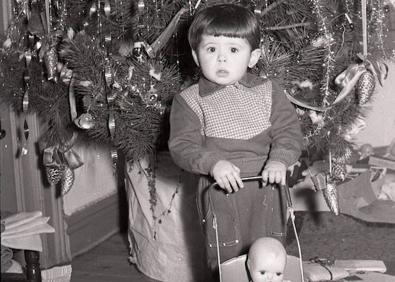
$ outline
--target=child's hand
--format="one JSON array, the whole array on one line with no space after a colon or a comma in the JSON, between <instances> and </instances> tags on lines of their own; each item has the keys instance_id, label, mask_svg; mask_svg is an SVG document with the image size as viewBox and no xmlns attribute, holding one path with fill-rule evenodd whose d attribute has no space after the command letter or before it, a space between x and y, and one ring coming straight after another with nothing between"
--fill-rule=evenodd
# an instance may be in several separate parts
<instances>
[{"instance_id":1,"label":"child's hand","mask_svg":"<svg viewBox=\"0 0 395 282\"><path fill-rule=\"evenodd\" d=\"M287 184L286 183L286 172L287 168L286 165L280 162L276 161L269 161L264 168L262 172L262 178L264 183L277 183L283 185Z\"/></svg>"},{"instance_id":2,"label":"child's hand","mask_svg":"<svg viewBox=\"0 0 395 282\"><path fill-rule=\"evenodd\" d=\"M241 188L244 188L243 183L240 177L240 169L236 166L230 162L225 160L219 160L213 167L211 173L218 185L229 193L236 192Z\"/></svg>"}]
</instances>

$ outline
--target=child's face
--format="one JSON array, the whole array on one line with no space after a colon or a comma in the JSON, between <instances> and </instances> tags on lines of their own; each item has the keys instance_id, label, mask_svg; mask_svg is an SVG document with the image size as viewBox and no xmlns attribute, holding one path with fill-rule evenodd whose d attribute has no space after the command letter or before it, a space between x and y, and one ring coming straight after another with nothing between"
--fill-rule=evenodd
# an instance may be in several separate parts
<instances>
[{"instance_id":1,"label":"child's face","mask_svg":"<svg viewBox=\"0 0 395 282\"><path fill-rule=\"evenodd\" d=\"M200 43L196 51L192 50L193 57L195 61L200 67L204 76L211 81L221 85L230 85L235 83L241 79L246 72L248 67L253 67L257 62L260 55L260 49L251 50L250 44L246 39L220 36L203 35Z\"/></svg>"},{"instance_id":2,"label":"child's face","mask_svg":"<svg viewBox=\"0 0 395 282\"><path fill-rule=\"evenodd\" d=\"M249 263L249 269L252 281L255 282L278 282L283 281L283 274L285 267L286 261L283 256L278 256L269 253L258 258L251 259Z\"/></svg>"}]
</instances>

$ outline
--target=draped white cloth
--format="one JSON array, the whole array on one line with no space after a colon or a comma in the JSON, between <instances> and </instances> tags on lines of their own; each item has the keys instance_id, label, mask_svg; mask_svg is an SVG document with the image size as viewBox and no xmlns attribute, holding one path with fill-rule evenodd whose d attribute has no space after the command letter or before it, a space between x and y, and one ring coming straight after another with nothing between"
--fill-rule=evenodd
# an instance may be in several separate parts
<instances>
[{"instance_id":1,"label":"draped white cloth","mask_svg":"<svg viewBox=\"0 0 395 282\"><path fill-rule=\"evenodd\" d=\"M207 272L205 266L204 245L202 233L200 229L196 205L196 177L178 168L172 161L169 153L160 153L154 166L156 175L155 182L157 204L153 207L150 202L151 198L148 183L148 178L144 171L148 166L148 159L143 159L133 164L127 171L127 187L129 210L129 241L131 250L130 259L138 268L141 272L150 277L162 281L206 281L205 276ZM153 213L156 217L154 220Z\"/></svg>"}]
</instances>

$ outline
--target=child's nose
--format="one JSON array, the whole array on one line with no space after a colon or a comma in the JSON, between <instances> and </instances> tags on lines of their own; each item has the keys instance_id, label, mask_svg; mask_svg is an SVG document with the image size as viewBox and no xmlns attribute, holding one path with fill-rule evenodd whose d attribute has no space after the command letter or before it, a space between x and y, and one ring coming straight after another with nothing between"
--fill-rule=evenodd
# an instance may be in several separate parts
<instances>
[{"instance_id":1,"label":"child's nose","mask_svg":"<svg viewBox=\"0 0 395 282\"><path fill-rule=\"evenodd\" d=\"M226 56L225 55L221 53L221 54L218 55L218 61L221 62L225 62L226 60Z\"/></svg>"}]
</instances>

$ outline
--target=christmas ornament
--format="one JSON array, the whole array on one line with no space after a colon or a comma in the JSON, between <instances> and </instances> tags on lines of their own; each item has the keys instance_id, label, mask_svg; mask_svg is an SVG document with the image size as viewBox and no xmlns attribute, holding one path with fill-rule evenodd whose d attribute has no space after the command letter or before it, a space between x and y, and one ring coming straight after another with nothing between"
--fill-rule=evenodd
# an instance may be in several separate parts
<instances>
[{"instance_id":1,"label":"christmas ornament","mask_svg":"<svg viewBox=\"0 0 395 282\"><path fill-rule=\"evenodd\" d=\"M56 83L57 79L57 70L58 58L56 49L53 45L52 47L50 47L48 51L45 53L44 60L47 72L47 79L50 80L54 80Z\"/></svg>"},{"instance_id":2,"label":"christmas ornament","mask_svg":"<svg viewBox=\"0 0 395 282\"><path fill-rule=\"evenodd\" d=\"M145 104L150 105L155 105L158 100L158 92L152 84L150 87L150 90L145 93L142 98Z\"/></svg>"},{"instance_id":3,"label":"christmas ornament","mask_svg":"<svg viewBox=\"0 0 395 282\"><path fill-rule=\"evenodd\" d=\"M57 166L47 166L46 169L46 173L47 179L51 185L55 185L61 180L63 172L63 170L61 167Z\"/></svg>"},{"instance_id":4,"label":"christmas ornament","mask_svg":"<svg viewBox=\"0 0 395 282\"><path fill-rule=\"evenodd\" d=\"M350 66L336 77L335 79L335 83L341 90L337 97L333 103L334 104L336 104L343 100L345 97L351 93L355 86L355 85L359 83L359 80L363 73L366 72L366 68L365 68L364 64L351 64Z\"/></svg>"},{"instance_id":5,"label":"christmas ornament","mask_svg":"<svg viewBox=\"0 0 395 282\"><path fill-rule=\"evenodd\" d=\"M83 113L73 121L75 125L82 129L91 129L95 126L95 122L93 116L89 113Z\"/></svg>"},{"instance_id":6,"label":"christmas ornament","mask_svg":"<svg viewBox=\"0 0 395 282\"><path fill-rule=\"evenodd\" d=\"M360 77L357 84L357 92L356 90L357 96L357 100L359 105L363 105L369 101L374 91L375 87L375 78L372 72L368 71L365 71Z\"/></svg>"},{"instance_id":7,"label":"christmas ornament","mask_svg":"<svg viewBox=\"0 0 395 282\"><path fill-rule=\"evenodd\" d=\"M332 177L337 180L344 181L346 178L346 168L345 163L332 161Z\"/></svg>"},{"instance_id":8,"label":"christmas ornament","mask_svg":"<svg viewBox=\"0 0 395 282\"><path fill-rule=\"evenodd\" d=\"M340 214L339 213L338 198L338 192L336 186L336 184L330 181L328 176L327 175L326 187L323 191L323 195L326 202L326 203L331 211L336 215Z\"/></svg>"},{"instance_id":9,"label":"christmas ornament","mask_svg":"<svg viewBox=\"0 0 395 282\"><path fill-rule=\"evenodd\" d=\"M75 179L74 172L70 167L66 166L65 166L63 170L61 181L61 192L62 196L69 192L74 182L74 177Z\"/></svg>"},{"instance_id":10,"label":"christmas ornament","mask_svg":"<svg viewBox=\"0 0 395 282\"><path fill-rule=\"evenodd\" d=\"M43 164L44 164L48 181L52 184L56 184L61 182L62 195L66 193L70 189L73 184L74 180L74 174L73 170L83 165L83 163L81 159L74 149L72 148L77 138L76 132L68 141L59 145L46 147L43 151Z\"/></svg>"},{"instance_id":11,"label":"christmas ornament","mask_svg":"<svg viewBox=\"0 0 395 282\"><path fill-rule=\"evenodd\" d=\"M142 51L143 46L143 42L134 42L133 47L132 53L135 58L140 62L143 62L143 49Z\"/></svg>"}]
</instances>

